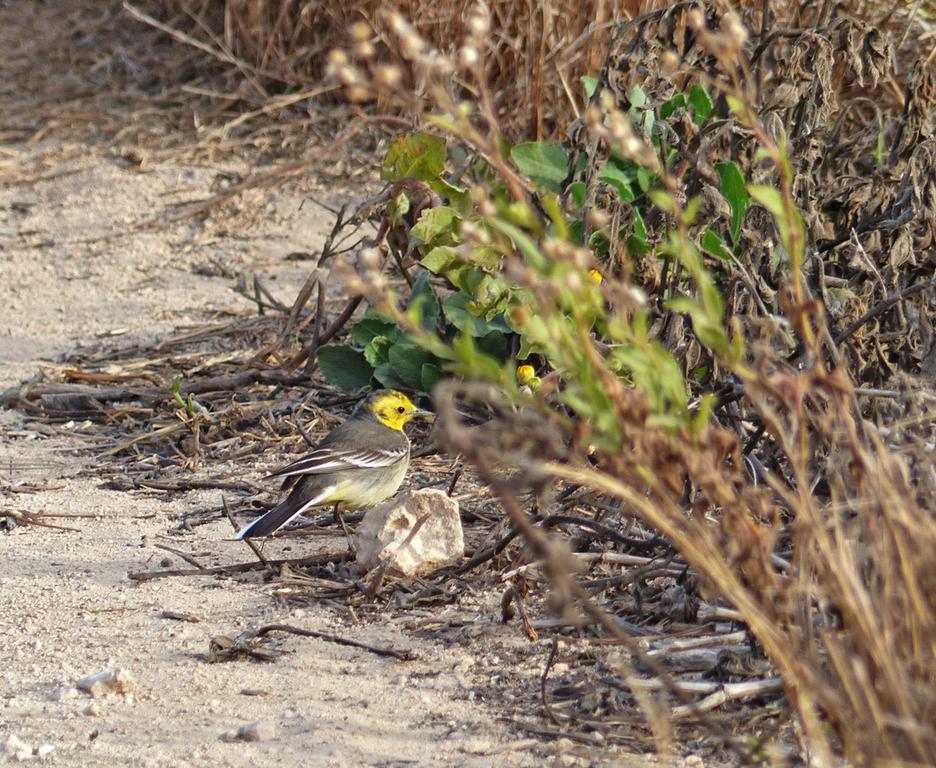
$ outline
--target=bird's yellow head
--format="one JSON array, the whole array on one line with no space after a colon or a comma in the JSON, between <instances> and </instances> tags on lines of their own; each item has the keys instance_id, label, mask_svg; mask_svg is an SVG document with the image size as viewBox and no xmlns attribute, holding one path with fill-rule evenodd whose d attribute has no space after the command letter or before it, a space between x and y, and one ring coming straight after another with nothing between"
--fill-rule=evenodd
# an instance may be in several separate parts
<instances>
[{"instance_id":1,"label":"bird's yellow head","mask_svg":"<svg viewBox=\"0 0 936 768\"><path fill-rule=\"evenodd\" d=\"M375 418L379 423L396 430L402 431L405 425L415 416L431 415L427 411L417 408L405 394L395 390L378 390L368 395L359 407L358 414Z\"/></svg>"}]
</instances>

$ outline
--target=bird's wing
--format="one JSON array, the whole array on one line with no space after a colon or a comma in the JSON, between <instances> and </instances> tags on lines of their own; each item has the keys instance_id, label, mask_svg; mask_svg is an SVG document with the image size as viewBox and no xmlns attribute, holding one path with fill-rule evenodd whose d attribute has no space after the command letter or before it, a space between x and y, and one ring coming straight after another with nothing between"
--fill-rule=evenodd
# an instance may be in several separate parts
<instances>
[{"instance_id":1,"label":"bird's wing","mask_svg":"<svg viewBox=\"0 0 936 768\"><path fill-rule=\"evenodd\" d=\"M406 444L391 448L373 448L350 450L333 447L318 448L300 459L271 473L269 477L286 477L311 474L320 474L345 470L381 468L391 466L407 456L409 448Z\"/></svg>"}]
</instances>

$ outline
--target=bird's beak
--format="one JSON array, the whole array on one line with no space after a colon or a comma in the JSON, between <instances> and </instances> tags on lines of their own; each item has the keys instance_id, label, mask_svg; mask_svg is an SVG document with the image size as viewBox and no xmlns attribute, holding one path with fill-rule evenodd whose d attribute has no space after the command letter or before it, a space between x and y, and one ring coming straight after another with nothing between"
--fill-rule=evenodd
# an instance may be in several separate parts
<instances>
[{"instance_id":1,"label":"bird's beak","mask_svg":"<svg viewBox=\"0 0 936 768\"><path fill-rule=\"evenodd\" d=\"M430 419L434 419L436 415L434 412L427 410L419 408L415 408L411 413L413 417L422 417Z\"/></svg>"}]
</instances>

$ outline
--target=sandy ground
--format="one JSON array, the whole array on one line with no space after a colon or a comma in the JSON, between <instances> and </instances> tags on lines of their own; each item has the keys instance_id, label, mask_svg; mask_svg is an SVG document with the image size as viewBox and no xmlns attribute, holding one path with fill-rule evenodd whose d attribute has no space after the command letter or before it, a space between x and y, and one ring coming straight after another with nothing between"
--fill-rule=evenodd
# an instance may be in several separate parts
<instances>
[{"instance_id":1,"label":"sandy ground","mask_svg":"<svg viewBox=\"0 0 936 768\"><path fill-rule=\"evenodd\" d=\"M0 411L0 504L13 509L94 516L62 521L78 531L63 532L29 526L0 534L3 586L0 592L0 669L0 743L12 736L35 747L52 745L51 761L59 765L377 765L521 765L537 763L551 748L535 750L538 757L498 720L505 712L477 699L471 672L476 660L468 648L408 636L392 621L360 626L328 608L292 610L276 607L258 580L174 578L137 585L127 578L128 571L156 567L164 558L185 564L153 545L162 542L231 563L250 554L228 541L228 524L202 525L184 539L165 536L183 510L218 503L217 493L192 493L170 500L103 489L93 476L93 462L66 426L41 436L16 412ZM291 300L306 270L281 258L289 252L314 249L331 222L319 207L300 207L301 197L282 191L269 202L264 223L234 237L195 238L188 224L150 232L130 227L180 193L207 196L215 172L162 166L149 174L127 171L91 146L67 176L0 192L0 266L0 389L13 386L70 349L119 333L129 340L159 337L177 327L230 313L253 311L248 302L232 290L232 278L200 275L204 264L221 263L233 273L261 273L281 299ZM246 661L209 665L204 659L210 639L269 622L283 622L415 651L419 661L405 663L313 639L288 638L278 644L289 653L272 664ZM79 677L115 668L127 670L137 681L133 695L94 699L74 689ZM276 737L255 744L229 740L231 729L258 719L274 724ZM502 635L510 645L520 640L516 628L499 625L493 611L478 617L479 634ZM195 614L198 624L162 618L163 610Z\"/></svg>"},{"instance_id":2,"label":"sandy ground","mask_svg":"<svg viewBox=\"0 0 936 768\"><path fill-rule=\"evenodd\" d=\"M643 765L648 760L533 737L510 723L516 717L547 726L529 702L518 712L507 692L520 685L536 691L550 640L531 645L516 624L500 624L497 593L473 595L470 602L362 620L337 605L291 609L274 600L261 578L170 578L138 584L127 572L186 564L158 544L193 553L206 563L243 561L252 558L221 520L183 533L175 529L184 511L219 506L217 492L166 495L108 490L95 475L95 460L81 436L82 424L40 425L13 411L0 410L0 523L9 509L80 516L56 521L74 530L22 526L0 532L0 763L21 758L62 766L416 766ZM350 177L332 164L314 169L302 183L250 201L243 216L154 227L137 226L175 204L207 198L230 178L251 170L244 162L128 164L121 148L92 135L40 138L37 125L19 125L19 105L47 100L51 115L58 109L23 57L37 55L63 69L52 73L82 93L99 88L105 63L94 46L83 54L68 24L56 24L57 3L0 3L0 70L20 73L0 84L0 167L23 172L0 181L0 390L17 385L78 347L157 339L183 327L256 311L252 303L233 290L237 278L259 274L281 302L291 303L309 265L284 258L292 252L315 252L331 224L331 216L307 198L362 194L368 173ZM271 664L247 660L210 665L205 658L212 638L277 621L413 652L417 660L402 662L313 638L284 637L273 645L286 653ZM76 689L79 678L113 669L125 670L136 681L132 693L95 698ZM239 727L259 720L274 728L262 742L232 738ZM119 15L119 3L87 4L77 17L97 23L101 7ZM193 623L164 617L166 611L192 615ZM16 28L26 20L32 24L28 36ZM89 70L74 69L85 55Z\"/></svg>"}]
</instances>

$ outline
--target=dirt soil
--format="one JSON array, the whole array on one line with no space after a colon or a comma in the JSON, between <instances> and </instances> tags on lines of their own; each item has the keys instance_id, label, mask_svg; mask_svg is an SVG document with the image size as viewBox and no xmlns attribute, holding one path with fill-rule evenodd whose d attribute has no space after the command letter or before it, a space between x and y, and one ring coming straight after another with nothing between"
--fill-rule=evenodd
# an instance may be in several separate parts
<instances>
[{"instance_id":1,"label":"dirt soil","mask_svg":"<svg viewBox=\"0 0 936 768\"><path fill-rule=\"evenodd\" d=\"M272 600L261 578L188 577L134 583L128 572L187 564L160 544L190 553L205 563L233 563L253 558L224 519L186 532L173 531L186 510L220 506L218 491L169 494L108 490L95 475L96 459L88 447L89 424L42 425L15 411L0 410L0 510L75 515L51 521L69 530L24 525L0 531L0 761L26 758L63 766L432 765L645 764L646 760L534 737L511 724L515 717L546 725L537 712L513 712L509 702L491 694L509 673L535 687L548 651L548 641L530 645L517 625L500 623L497 593L477 595L472 603L362 621L338 605L291 609ZM134 165L108 137L39 135L43 124L0 132L3 167L17 171L0 184L0 391L17 385L77 347L161 338L181 328L257 311L254 304L233 290L238 278L260 273L277 298L289 305L307 274L308 264L285 258L289 253L315 251L331 224L331 214L304 201L313 194L334 196L335 173L352 196L370 177L351 178L333 163L312 170L307 179L244 205L253 215L218 222L189 220L153 227L138 226L174 203L207 198L229 179L251 172L247 164L230 158L214 164L166 160ZM286 653L268 664L250 660L211 664L206 660L210 639L275 621L414 652L416 660L404 662L313 638L284 637L273 645ZM24 16L45 33L45 50L56 49L52 3L0 4L0 50L21 56ZM75 688L79 678L119 668L136 681L132 692L95 698ZM8 118L17 99L29 98L29 82L6 82L2 93ZM239 740L236 729L259 720L273 727L258 741ZM430 624L455 628L445 636L417 631ZM316 545L304 539L293 545L293 557ZM83 74L70 73L80 87ZM248 478L258 482L259 466Z\"/></svg>"}]
</instances>

